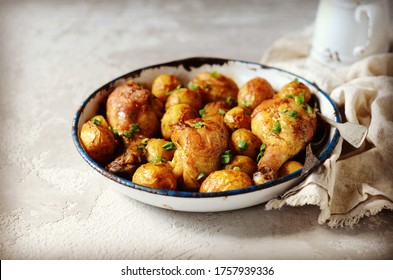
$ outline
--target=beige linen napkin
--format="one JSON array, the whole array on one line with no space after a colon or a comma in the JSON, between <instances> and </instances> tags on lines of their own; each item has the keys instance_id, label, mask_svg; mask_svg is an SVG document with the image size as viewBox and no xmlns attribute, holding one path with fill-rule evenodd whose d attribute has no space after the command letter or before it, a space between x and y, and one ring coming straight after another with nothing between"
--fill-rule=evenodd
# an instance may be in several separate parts
<instances>
[{"instance_id":1,"label":"beige linen napkin","mask_svg":"<svg viewBox=\"0 0 393 280\"><path fill-rule=\"evenodd\" d=\"M366 125L369 130L365 143L359 149L355 149L341 139L330 158L323 163L319 168L302 183L286 192L283 196L269 201L266 205L266 209L282 208L284 205L299 206L307 204L318 205L321 210L318 221L321 225L326 223L331 227L355 225L363 216L375 215L383 209L393 210L393 53L373 55L351 65L337 69L331 69L312 60L308 56L311 45L312 26L301 33L285 37L275 42L262 58L261 63L281 68L297 74L315 83L329 94L343 112L343 118L351 122Z\"/></svg>"}]
</instances>

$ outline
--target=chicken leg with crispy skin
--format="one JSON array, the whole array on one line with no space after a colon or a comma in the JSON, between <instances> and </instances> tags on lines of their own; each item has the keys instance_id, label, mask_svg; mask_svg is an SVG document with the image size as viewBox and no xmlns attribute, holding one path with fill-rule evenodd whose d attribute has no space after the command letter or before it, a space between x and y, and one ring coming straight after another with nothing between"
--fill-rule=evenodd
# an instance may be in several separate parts
<instances>
[{"instance_id":1,"label":"chicken leg with crispy skin","mask_svg":"<svg viewBox=\"0 0 393 280\"><path fill-rule=\"evenodd\" d=\"M312 139L316 130L316 114L307 104L303 104L303 100L291 98L276 98L263 101L253 112L251 123L252 132L258 136L266 146L264 153L258 163L258 170L253 176L254 184L261 184L277 178L279 168L288 160L300 152Z\"/></svg>"},{"instance_id":2,"label":"chicken leg with crispy skin","mask_svg":"<svg viewBox=\"0 0 393 280\"><path fill-rule=\"evenodd\" d=\"M181 186L184 190L191 191L198 191L203 180L212 172L220 169L220 156L228 148L228 132L224 125L213 121L198 118L185 121L174 126L173 133L171 139L177 148L172 163L173 171Z\"/></svg>"},{"instance_id":3,"label":"chicken leg with crispy skin","mask_svg":"<svg viewBox=\"0 0 393 280\"><path fill-rule=\"evenodd\" d=\"M155 98L149 90L139 85L130 79L129 81L117 86L110 94L106 103L106 111L108 122L113 130L117 132L123 141L125 148L124 152L109 164L106 168L110 173L120 173L126 176L132 174L135 170L145 159L141 145L142 139L153 137L159 133L160 129L160 122L163 112L163 105L159 100Z\"/></svg>"}]
</instances>

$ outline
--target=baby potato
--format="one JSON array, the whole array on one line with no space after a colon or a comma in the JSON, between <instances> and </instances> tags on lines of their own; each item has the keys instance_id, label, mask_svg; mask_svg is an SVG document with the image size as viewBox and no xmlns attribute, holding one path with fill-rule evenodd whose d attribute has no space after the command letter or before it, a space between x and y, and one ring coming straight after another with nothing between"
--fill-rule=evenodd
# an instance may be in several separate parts
<instances>
[{"instance_id":1,"label":"baby potato","mask_svg":"<svg viewBox=\"0 0 393 280\"><path fill-rule=\"evenodd\" d=\"M175 190L177 186L177 182L172 170L172 168L169 164L165 163L153 164L155 163L147 163L140 166L135 172L132 178L132 181L137 184L158 189Z\"/></svg>"},{"instance_id":2,"label":"baby potato","mask_svg":"<svg viewBox=\"0 0 393 280\"><path fill-rule=\"evenodd\" d=\"M222 101L217 101L215 102L211 102L206 104L204 108L199 111L200 115L202 118L209 117L217 115L221 115L223 117L230 109L230 105L228 102Z\"/></svg>"},{"instance_id":3,"label":"baby potato","mask_svg":"<svg viewBox=\"0 0 393 280\"><path fill-rule=\"evenodd\" d=\"M176 148L174 144L163 139L160 139L153 138L149 139L145 148L146 149L146 153L145 155L148 162L166 162L172 160L174 153Z\"/></svg>"},{"instance_id":4,"label":"baby potato","mask_svg":"<svg viewBox=\"0 0 393 280\"><path fill-rule=\"evenodd\" d=\"M260 151L260 147L262 143L260 139L253 133L250 130L242 128L233 132L231 136L230 145L231 150L237 154L247 156L255 160Z\"/></svg>"},{"instance_id":5,"label":"baby potato","mask_svg":"<svg viewBox=\"0 0 393 280\"><path fill-rule=\"evenodd\" d=\"M230 78L221 74L216 71L211 72L202 72L197 74L192 81L193 85L198 86L202 93L204 103L216 101L224 101L228 98L232 98L237 99L237 94L239 90L237 84Z\"/></svg>"},{"instance_id":6,"label":"baby potato","mask_svg":"<svg viewBox=\"0 0 393 280\"><path fill-rule=\"evenodd\" d=\"M244 107L236 106L227 112L224 117L224 121L228 128L233 131L238 129L240 128L244 128L250 130L251 130L251 111Z\"/></svg>"},{"instance_id":7,"label":"baby potato","mask_svg":"<svg viewBox=\"0 0 393 280\"><path fill-rule=\"evenodd\" d=\"M277 94L276 97L283 98L295 98L299 96L303 97L299 100L303 101L300 103L306 103L310 100L311 96L311 94L310 90L306 85L296 80L293 81L283 86Z\"/></svg>"},{"instance_id":8,"label":"baby potato","mask_svg":"<svg viewBox=\"0 0 393 280\"><path fill-rule=\"evenodd\" d=\"M246 107L252 110L258 106L264 100L272 98L275 92L270 83L266 80L260 77L256 77L246 82L239 90L238 95L238 105Z\"/></svg>"},{"instance_id":9,"label":"baby potato","mask_svg":"<svg viewBox=\"0 0 393 280\"><path fill-rule=\"evenodd\" d=\"M194 90L187 88L180 88L172 91L169 96L166 102L165 107L167 109L172 106L174 105L181 104L187 104L194 108L196 110L197 110L201 109L203 105L202 102L202 97L200 91Z\"/></svg>"},{"instance_id":10,"label":"baby potato","mask_svg":"<svg viewBox=\"0 0 393 280\"><path fill-rule=\"evenodd\" d=\"M231 161L231 162L225 165L224 164L224 169L227 170L232 170L241 171L245 173L252 178L253 174L257 171L257 163L251 158L247 156L239 155L235 155Z\"/></svg>"},{"instance_id":11,"label":"baby potato","mask_svg":"<svg viewBox=\"0 0 393 280\"><path fill-rule=\"evenodd\" d=\"M109 128L107 123L104 117L100 115L97 115L90 120L83 124L80 134L80 139L83 146L88 155L94 160L100 164L104 164L110 161L114 155L117 143L113 133Z\"/></svg>"},{"instance_id":12,"label":"baby potato","mask_svg":"<svg viewBox=\"0 0 393 280\"><path fill-rule=\"evenodd\" d=\"M180 85L181 85L179 78L174 75L164 74L162 74L157 77L153 81L151 90L153 95L158 98L161 102L165 103L167 99L167 93L173 90Z\"/></svg>"},{"instance_id":13,"label":"baby potato","mask_svg":"<svg viewBox=\"0 0 393 280\"><path fill-rule=\"evenodd\" d=\"M253 185L252 181L249 176L245 173L241 171L229 170L219 170L211 173L203 182L200 187L200 192L218 192L239 189L243 188Z\"/></svg>"},{"instance_id":14,"label":"baby potato","mask_svg":"<svg viewBox=\"0 0 393 280\"><path fill-rule=\"evenodd\" d=\"M161 130L163 137L167 140L171 139L172 129L173 125L177 124L177 123L186 121L186 120L195 118L199 117L199 115L197 111L189 105L187 104L178 104L168 108L161 120Z\"/></svg>"},{"instance_id":15,"label":"baby potato","mask_svg":"<svg viewBox=\"0 0 393 280\"><path fill-rule=\"evenodd\" d=\"M283 164L280 168L278 174L279 172L279 177L282 177L290 174L302 168L304 166L299 162L295 161L291 160L293 161L288 161Z\"/></svg>"}]
</instances>

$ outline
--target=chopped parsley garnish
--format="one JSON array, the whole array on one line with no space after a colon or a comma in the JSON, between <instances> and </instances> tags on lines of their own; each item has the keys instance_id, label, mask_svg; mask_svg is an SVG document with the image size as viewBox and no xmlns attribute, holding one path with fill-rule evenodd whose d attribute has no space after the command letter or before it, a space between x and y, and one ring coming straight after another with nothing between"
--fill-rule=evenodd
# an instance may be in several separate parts
<instances>
[{"instance_id":1,"label":"chopped parsley garnish","mask_svg":"<svg viewBox=\"0 0 393 280\"><path fill-rule=\"evenodd\" d=\"M298 83L299 83L299 82L298 78L296 78L291 82Z\"/></svg>"},{"instance_id":2,"label":"chopped parsley garnish","mask_svg":"<svg viewBox=\"0 0 393 280\"><path fill-rule=\"evenodd\" d=\"M144 138L143 140L142 138L141 144L137 146L137 150L143 151L142 152L143 156L145 154L147 150L146 149L147 142L149 141L149 138Z\"/></svg>"},{"instance_id":3,"label":"chopped parsley garnish","mask_svg":"<svg viewBox=\"0 0 393 280\"><path fill-rule=\"evenodd\" d=\"M198 90L199 88L199 86L195 84L191 81L190 81L187 86L188 88L194 90Z\"/></svg>"},{"instance_id":4,"label":"chopped parsley garnish","mask_svg":"<svg viewBox=\"0 0 393 280\"><path fill-rule=\"evenodd\" d=\"M288 112L287 114L288 116L294 118L295 120L298 116L298 112L296 111L291 111L293 112Z\"/></svg>"},{"instance_id":5,"label":"chopped parsley garnish","mask_svg":"<svg viewBox=\"0 0 393 280\"><path fill-rule=\"evenodd\" d=\"M132 138L135 131L136 132L140 132L140 128L138 124L136 123L134 123L129 126L129 130L123 132L123 136L127 138Z\"/></svg>"},{"instance_id":6,"label":"chopped parsley garnish","mask_svg":"<svg viewBox=\"0 0 393 280\"><path fill-rule=\"evenodd\" d=\"M306 110L308 114L312 114L313 112L312 107L311 109L311 105L310 107L308 104L301 106L304 107L302 108Z\"/></svg>"},{"instance_id":7,"label":"chopped parsley garnish","mask_svg":"<svg viewBox=\"0 0 393 280\"><path fill-rule=\"evenodd\" d=\"M247 102L246 100L243 100L240 105L243 107L249 108L250 106Z\"/></svg>"},{"instance_id":8,"label":"chopped parsley garnish","mask_svg":"<svg viewBox=\"0 0 393 280\"><path fill-rule=\"evenodd\" d=\"M258 155L257 154L257 158L256 161L259 162L259 161L263 156L266 149L266 144L262 144L260 147L260 151Z\"/></svg>"},{"instance_id":9,"label":"chopped parsley garnish","mask_svg":"<svg viewBox=\"0 0 393 280\"><path fill-rule=\"evenodd\" d=\"M124 137L128 138L132 138L133 134L129 131L124 131L123 134Z\"/></svg>"},{"instance_id":10,"label":"chopped parsley garnish","mask_svg":"<svg viewBox=\"0 0 393 280\"><path fill-rule=\"evenodd\" d=\"M209 74L214 78L218 78L220 75L220 73L216 71L214 71Z\"/></svg>"},{"instance_id":11,"label":"chopped parsley garnish","mask_svg":"<svg viewBox=\"0 0 393 280\"><path fill-rule=\"evenodd\" d=\"M113 128L110 126L107 128L111 131L112 131L113 134L115 138L118 138L119 136L118 130Z\"/></svg>"},{"instance_id":12,"label":"chopped parsley garnish","mask_svg":"<svg viewBox=\"0 0 393 280\"><path fill-rule=\"evenodd\" d=\"M136 132L140 132L140 128L138 124L136 123L132 123L129 128L130 128L130 132L132 133Z\"/></svg>"},{"instance_id":13,"label":"chopped parsley garnish","mask_svg":"<svg viewBox=\"0 0 393 280\"><path fill-rule=\"evenodd\" d=\"M137 146L137 150L142 152L143 156L145 154L147 150L146 151L146 146L142 144Z\"/></svg>"},{"instance_id":14,"label":"chopped parsley garnish","mask_svg":"<svg viewBox=\"0 0 393 280\"><path fill-rule=\"evenodd\" d=\"M246 141L242 139L241 139L238 144L237 149L238 147L238 151L243 152L246 150L249 145L250 144Z\"/></svg>"},{"instance_id":15,"label":"chopped parsley garnish","mask_svg":"<svg viewBox=\"0 0 393 280\"><path fill-rule=\"evenodd\" d=\"M204 88L205 87L207 89L211 89L211 86L209 84L205 84Z\"/></svg>"},{"instance_id":16,"label":"chopped parsley garnish","mask_svg":"<svg viewBox=\"0 0 393 280\"><path fill-rule=\"evenodd\" d=\"M232 170L236 171L240 171L240 167L236 166L232 168L234 169Z\"/></svg>"},{"instance_id":17,"label":"chopped parsley garnish","mask_svg":"<svg viewBox=\"0 0 393 280\"><path fill-rule=\"evenodd\" d=\"M298 94L300 95L295 96L295 100L299 105L303 104L305 100L304 98L304 94L302 93Z\"/></svg>"},{"instance_id":18,"label":"chopped parsley garnish","mask_svg":"<svg viewBox=\"0 0 393 280\"><path fill-rule=\"evenodd\" d=\"M293 100L294 96L292 95L285 95L286 98L292 98Z\"/></svg>"},{"instance_id":19,"label":"chopped parsley garnish","mask_svg":"<svg viewBox=\"0 0 393 280\"><path fill-rule=\"evenodd\" d=\"M154 164L155 165L159 164L164 163L167 161L164 157L160 156L159 156L153 160L149 160L149 162Z\"/></svg>"},{"instance_id":20,"label":"chopped parsley garnish","mask_svg":"<svg viewBox=\"0 0 393 280\"><path fill-rule=\"evenodd\" d=\"M280 112L283 114L284 114L289 111L288 110L287 108L284 109Z\"/></svg>"},{"instance_id":21,"label":"chopped parsley garnish","mask_svg":"<svg viewBox=\"0 0 393 280\"><path fill-rule=\"evenodd\" d=\"M221 164L228 164L232 161L233 157L233 156L230 150L225 151L221 156L220 159Z\"/></svg>"},{"instance_id":22,"label":"chopped parsley garnish","mask_svg":"<svg viewBox=\"0 0 393 280\"><path fill-rule=\"evenodd\" d=\"M279 120L276 120L273 125L273 127L271 131L272 132L277 134L281 132L281 124Z\"/></svg>"},{"instance_id":23,"label":"chopped parsley garnish","mask_svg":"<svg viewBox=\"0 0 393 280\"><path fill-rule=\"evenodd\" d=\"M218 112L220 115L225 115L226 113L226 111L225 110L220 108Z\"/></svg>"},{"instance_id":24,"label":"chopped parsley garnish","mask_svg":"<svg viewBox=\"0 0 393 280\"><path fill-rule=\"evenodd\" d=\"M178 85L173 89L167 92L166 95L166 96L170 96L173 92L183 87L182 86L180 83L179 85Z\"/></svg>"},{"instance_id":25,"label":"chopped parsley garnish","mask_svg":"<svg viewBox=\"0 0 393 280\"><path fill-rule=\"evenodd\" d=\"M207 178L207 173L206 172L202 172L198 175L197 180L198 181L205 178L206 176Z\"/></svg>"},{"instance_id":26,"label":"chopped parsley garnish","mask_svg":"<svg viewBox=\"0 0 393 280\"><path fill-rule=\"evenodd\" d=\"M92 118L91 121L92 121L94 125L100 126L101 125L101 121L95 118Z\"/></svg>"},{"instance_id":27,"label":"chopped parsley garnish","mask_svg":"<svg viewBox=\"0 0 393 280\"><path fill-rule=\"evenodd\" d=\"M172 142L168 142L161 147L168 151L170 151L176 149L176 147L174 143Z\"/></svg>"},{"instance_id":28,"label":"chopped parsley garnish","mask_svg":"<svg viewBox=\"0 0 393 280\"><path fill-rule=\"evenodd\" d=\"M226 100L226 104L227 102L229 106L232 107L236 105L237 104L237 100L234 98L230 96L227 96L225 102Z\"/></svg>"},{"instance_id":29,"label":"chopped parsley garnish","mask_svg":"<svg viewBox=\"0 0 393 280\"><path fill-rule=\"evenodd\" d=\"M199 115L203 118L206 114L206 109L204 108L199 110Z\"/></svg>"},{"instance_id":30,"label":"chopped parsley garnish","mask_svg":"<svg viewBox=\"0 0 393 280\"><path fill-rule=\"evenodd\" d=\"M192 127L197 128L201 128L205 126L204 122L200 121L202 122L197 122L193 124L192 123Z\"/></svg>"},{"instance_id":31,"label":"chopped parsley garnish","mask_svg":"<svg viewBox=\"0 0 393 280\"><path fill-rule=\"evenodd\" d=\"M142 138L141 144L146 146L148 141L149 141L149 138L144 138L143 140Z\"/></svg>"}]
</instances>

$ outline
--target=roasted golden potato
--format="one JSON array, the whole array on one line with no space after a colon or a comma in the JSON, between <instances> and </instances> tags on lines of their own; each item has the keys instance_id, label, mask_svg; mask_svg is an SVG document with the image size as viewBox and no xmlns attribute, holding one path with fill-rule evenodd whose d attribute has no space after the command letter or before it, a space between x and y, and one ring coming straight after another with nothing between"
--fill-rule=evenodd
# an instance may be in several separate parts
<instances>
[{"instance_id":1,"label":"roasted golden potato","mask_svg":"<svg viewBox=\"0 0 393 280\"><path fill-rule=\"evenodd\" d=\"M260 147L262 143L260 139L253 133L250 130L242 128L233 132L231 136L230 145L231 150L236 154L247 156L255 160L260 151Z\"/></svg>"},{"instance_id":2,"label":"roasted golden potato","mask_svg":"<svg viewBox=\"0 0 393 280\"><path fill-rule=\"evenodd\" d=\"M239 90L237 85L232 79L221 74L216 71L211 72L202 72L197 74L191 82L195 85L201 90L204 103L212 102L217 101L224 101L228 98L232 98L237 99L237 95Z\"/></svg>"},{"instance_id":3,"label":"roasted golden potato","mask_svg":"<svg viewBox=\"0 0 393 280\"><path fill-rule=\"evenodd\" d=\"M237 106L226 112L226 113L224 117L224 121L228 128L232 131L234 131L238 129L243 128L250 130L251 130L251 111L248 109L244 107Z\"/></svg>"},{"instance_id":4,"label":"roasted golden potato","mask_svg":"<svg viewBox=\"0 0 393 280\"><path fill-rule=\"evenodd\" d=\"M249 176L245 173L241 171L229 170L220 170L211 173L203 182L200 187L200 192L218 192L238 189L247 187L253 185L252 181Z\"/></svg>"},{"instance_id":5,"label":"roasted golden potato","mask_svg":"<svg viewBox=\"0 0 393 280\"><path fill-rule=\"evenodd\" d=\"M257 171L257 165L256 161L251 158L247 156L239 155L235 155L229 163L224 165L224 169L226 170L230 170L241 171L245 173L252 178L253 174Z\"/></svg>"},{"instance_id":6,"label":"roasted golden potato","mask_svg":"<svg viewBox=\"0 0 393 280\"><path fill-rule=\"evenodd\" d=\"M167 109L172 106L174 105L181 104L187 104L194 108L197 111L202 108L203 104L202 103L202 97L200 91L187 88L180 88L172 91L169 96L166 102L165 107Z\"/></svg>"},{"instance_id":7,"label":"roasted golden potato","mask_svg":"<svg viewBox=\"0 0 393 280\"><path fill-rule=\"evenodd\" d=\"M278 98L291 98L295 99L299 103L306 103L309 101L311 97L311 93L309 88L304 84L298 81L299 80L295 80L283 86L280 90L275 97Z\"/></svg>"},{"instance_id":8,"label":"roasted golden potato","mask_svg":"<svg viewBox=\"0 0 393 280\"><path fill-rule=\"evenodd\" d=\"M103 116L97 115L90 120L83 124L80 135L80 139L83 146L87 154L94 160L101 164L104 164L110 161L114 155L117 143L113 133L109 128L107 122Z\"/></svg>"},{"instance_id":9,"label":"roasted golden potato","mask_svg":"<svg viewBox=\"0 0 393 280\"><path fill-rule=\"evenodd\" d=\"M172 142L169 142L163 139L150 138L147 142L145 155L148 162L156 163L159 162L164 162L171 161L173 157L176 147Z\"/></svg>"},{"instance_id":10,"label":"roasted golden potato","mask_svg":"<svg viewBox=\"0 0 393 280\"><path fill-rule=\"evenodd\" d=\"M180 86L181 86L181 82L177 76L173 75L166 74L162 74L157 77L153 81L151 90L153 95L157 98L163 103L167 102L168 93L173 90Z\"/></svg>"},{"instance_id":11,"label":"roasted golden potato","mask_svg":"<svg viewBox=\"0 0 393 280\"><path fill-rule=\"evenodd\" d=\"M279 170L279 177L282 177L290 174L302 168L303 166L300 162L291 160L284 163Z\"/></svg>"},{"instance_id":12,"label":"roasted golden potato","mask_svg":"<svg viewBox=\"0 0 393 280\"><path fill-rule=\"evenodd\" d=\"M151 93L150 91L137 84L133 81L127 81L129 82L117 86L109 96L106 105L106 111L108 123L113 129L117 130L120 135L126 138L132 138L136 135L143 135L146 137L154 137L159 132L160 124L160 119L162 115L162 111L158 110L159 106L158 102Z\"/></svg>"},{"instance_id":13,"label":"roasted golden potato","mask_svg":"<svg viewBox=\"0 0 393 280\"><path fill-rule=\"evenodd\" d=\"M176 190L177 183L176 179L172 171L172 167L166 163L147 163L140 166L135 172L132 178L132 181L137 184L158 189L172 190Z\"/></svg>"},{"instance_id":14,"label":"roasted golden potato","mask_svg":"<svg viewBox=\"0 0 393 280\"><path fill-rule=\"evenodd\" d=\"M275 92L270 83L266 80L260 77L256 77L246 82L239 90L238 97L238 102L239 106L248 107L251 111L258 106L263 100L269 99L273 97Z\"/></svg>"},{"instance_id":15,"label":"roasted golden potato","mask_svg":"<svg viewBox=\"0 0 393 280\"><path fill-rule=\"evenodd\" d=\"M225 113L230 110L230 105L228 102L222 101L217 101L215 102L211 102L206 104L204 108L199 111L199 113L202 118L209 117L217 115L224 117Z\"/></svg>"},{"instance_id":16,"label":"roasted golden potato","mask_svg":"<svg viewBox=\"0 0 393 280\"><path fill-rule=\"evenodd\" d=\"M183 122L189 119L191 119L199 117L199 115L197 111L189 105L187 104L180 104L169 107L168 109L165 113L161 120L161 130L163 137L167 140L171 139L172 131L172 127L176 124L180 122Z\"/></svg>"}]
</instances>

